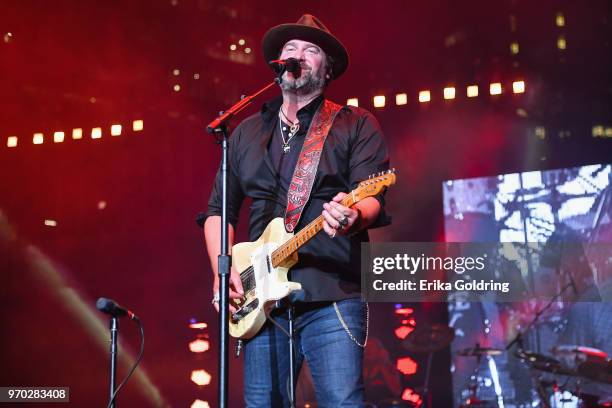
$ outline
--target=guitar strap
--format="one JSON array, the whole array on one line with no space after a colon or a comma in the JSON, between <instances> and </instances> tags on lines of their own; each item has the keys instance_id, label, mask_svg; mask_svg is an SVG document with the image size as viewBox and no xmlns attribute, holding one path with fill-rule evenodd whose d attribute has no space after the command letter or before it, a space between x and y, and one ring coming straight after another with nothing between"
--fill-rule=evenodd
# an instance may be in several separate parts
<instances>
[{"instance_id":1,"label":"guitar strap","mask_svg":"<svg viewBox=\"0 0 612 408\"><path fill-rule=\"evenodd\" d=\"M298 224L303 210L310 196L314 182L325 140L331 128L335 118L342 106L328 100L324 100L315 114L312 120L298 159L289 188L287 198L287 204L285 216L285 227L288 232L293 232Z\"/></svg>"}]
</instances>

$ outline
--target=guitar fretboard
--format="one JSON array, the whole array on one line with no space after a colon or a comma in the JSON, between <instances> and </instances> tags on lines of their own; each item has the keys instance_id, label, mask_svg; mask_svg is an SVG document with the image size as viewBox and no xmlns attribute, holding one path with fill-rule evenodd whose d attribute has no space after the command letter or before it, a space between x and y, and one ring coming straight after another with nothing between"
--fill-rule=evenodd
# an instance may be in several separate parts
<instances>
[{"instance_id":1,"label":"guitar fretboard","mask_svg":"<svg viewBox=\"0 0 612 408\"><path fill-rule=\"evenodd\" d=\"M272 266L276 267L283 263L286 259L290 257L319 232L323 229L323 223L324 219L322 215L320 215L297 233L295 236L272 252L271 256ZM357 202L354 198L353 194L348 194L341 203L343 206L350 207Z\"/></svg>"}]
</instances>

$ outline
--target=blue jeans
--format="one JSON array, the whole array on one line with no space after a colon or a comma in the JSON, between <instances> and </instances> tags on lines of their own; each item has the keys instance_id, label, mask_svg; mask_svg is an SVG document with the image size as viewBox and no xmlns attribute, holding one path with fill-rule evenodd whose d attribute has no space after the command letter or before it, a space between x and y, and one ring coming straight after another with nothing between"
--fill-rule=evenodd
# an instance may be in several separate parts
<instances>
[{"instance_id":1,"label":"blue jeans","mask_svg":"<svg viewBox=\"0 0 612 408\"><path fill-rule=\"evenodd\" d=\"M296 369L298 373L305 358L310 368L319 407L359 407L364 405L364 388L362 374L363 348L357 345L349 336L339 319L332 303L319 308L301 313L294 318L294 329L296 352ZM245 343L244 378L245 401L247 408L264 407L290 407L288 393L289 369L289 347L287 335L268 320L259 334ZM365 340L365 329L366 304L358 297L337 302L341 315L354 338L362 345ZM288 331L287 312L271 314L275 321Z\"/></svg>"}]
</instances>

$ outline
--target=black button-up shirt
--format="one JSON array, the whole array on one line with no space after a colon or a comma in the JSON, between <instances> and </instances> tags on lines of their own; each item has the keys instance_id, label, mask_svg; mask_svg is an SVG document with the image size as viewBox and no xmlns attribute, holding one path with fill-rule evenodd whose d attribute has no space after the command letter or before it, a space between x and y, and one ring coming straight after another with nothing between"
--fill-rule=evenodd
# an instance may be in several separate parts
<instances>
[{"instance_id":1,"label":"black button-up shirt","mask_svg":"<svg viewBox=\"0 0 612 408\"><path fill-rule=\"evenodd\" d=\"M278 217L284 217L287 199L287 191L308 127L317 109L323 100L322 95L297 112L300 129L290 142L291 150L286 155L282 153L278 114L282 101L280 97L264 105L261 112L246 119L233 131L229 144L228 193L228 220L236 228L240 207L245 197L252 198L249 221L249 236L251 241L257 240L272 219ZM337 115L325 142L310 198L304 209L296 229L299 230L321 214L324 202L329 202L339 192L349 192L370 175L388 169L389 163L387 151L379 124L372 114L358 107L344 106ZM302 283L303 292L295 293L293 301L328 301L360 296L360 243L369 239L366 230L352 236L337 236L333 239L323 232L319 233L298 251L299 261L290 271L290 280ZM203 225L205 218L212 215L221 215L221 178L218 172L208 203L208 211L198 217L198 224ZM391 222L384 210L384 199L379 196L381 211L377 220L370 228L387 225Z\"/></svg>"}]
</instances>

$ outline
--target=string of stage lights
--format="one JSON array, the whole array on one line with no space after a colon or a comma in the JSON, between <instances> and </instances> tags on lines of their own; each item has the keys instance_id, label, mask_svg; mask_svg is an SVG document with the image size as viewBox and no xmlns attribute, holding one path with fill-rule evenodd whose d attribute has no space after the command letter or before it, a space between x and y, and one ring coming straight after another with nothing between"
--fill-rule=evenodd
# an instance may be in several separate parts
<instances>
[{"instance_id":1,"label":"string of stage lights","mask_svg":"<svg viewBox=\"0 0 612 408\"><path fill-rule=\"evenodd\" d=\"M67 140L66 132L62 131L54 131L52 137L53 143L61 143ZM92 127L89 133L91 139L99 139L103 137L104 132L102 127ZM120 123L111 125L109 134L114 137L120 136L123 131L123 127ZM42 145L45 141L45 135L41 132L33 133L32 140L32 144L37 145ZM6 140L6 146L9 148L14 148L18 146L20 138L14 135L12 136L8 136ZM84 138L84 133L83 128L72 128L71 137L74 140L79 140ZM138 132L143 131L144 127L144 121L140 119L132 121L132 132Z\"/></svg>"},{"instance_id":2,"label":"string of stage lights","mask_svg":"<svg viewBox=\"0 0 612 408\"><path fill-rule=\"evenodd\" d=\"M506 89L512 89L512 94L524 94L526 91L526 84L524 80L516 80L511 83L510 87L505 88L503 82L495 82L489 83L488 95L497 96L507 93ZM592 136L605 138L612 137L612 127L609 127L597 124L592 127ZM436 99L431 89L426 89L418 91L418 97L413 98L422 104L426 104L431 102ZM440 97L444 100L455 100L458 96L458 88L454 86L443 87ZM472 84L465 87L465 97L470 98L476 98L481 94L479 85ZM372 104L374 108L383 108L387 106L387 99L386 95L376 95L372 97ZM409 102L408 93L395 93L395 106L401 106L408 105ZM12 135L7 137L6 142L6 147L11 148L17 147L19 143L19 137ZM53 134L53 143L61 143L65 141L66 135L64 131L55 131ZM44 133L40 132L33 134L32 141L33 145L39 145L44 143L45 139ZM90 132L91 139L100 139L103 135L103 131L102 127L93 127ZM123 129L121 124L113 124L110 128L110 136L120 136ZM134 120L132 123L132 131L137 132L142 131L144 127L144 120ZM76 140L84 138L83 128L74 128L72 131L72 139ZM356 97L346 99L346 104L352 106L359 106L359 99Z\"/></svg>"},{"instance_id":3,"label":"string of stage lights","mask_svg":"<svg viewBox=\"0 0 612 408\"><path fill-rule=\"evenodd\" d=\"M443 100L452 100L457 98L459 90L454 86L443 87L441 95ZM426 89L418 91L418 97L414 98L420 103L427 103L432 101L436 97L432 97L433 93L432 89ZM505 92L504 85L500 82L494 82L489 84L489 94L493 96L501 95ZM480 85L472 84L465 87L465 96L468 98L474 98L480 96ZM511 87L513 94L521 94L525 93L526 85L524 80L517 80L512 82ZM401 106L406 105L410 102L407 93L397 93L395 96L395 106ZM376 108L381 108L385 107L387 103L385 95L375 95L372 99L373 106ZM354 106L359 106L359 102L358 98L348 98L346 104Z\"/></svg>"}]
</instances>

